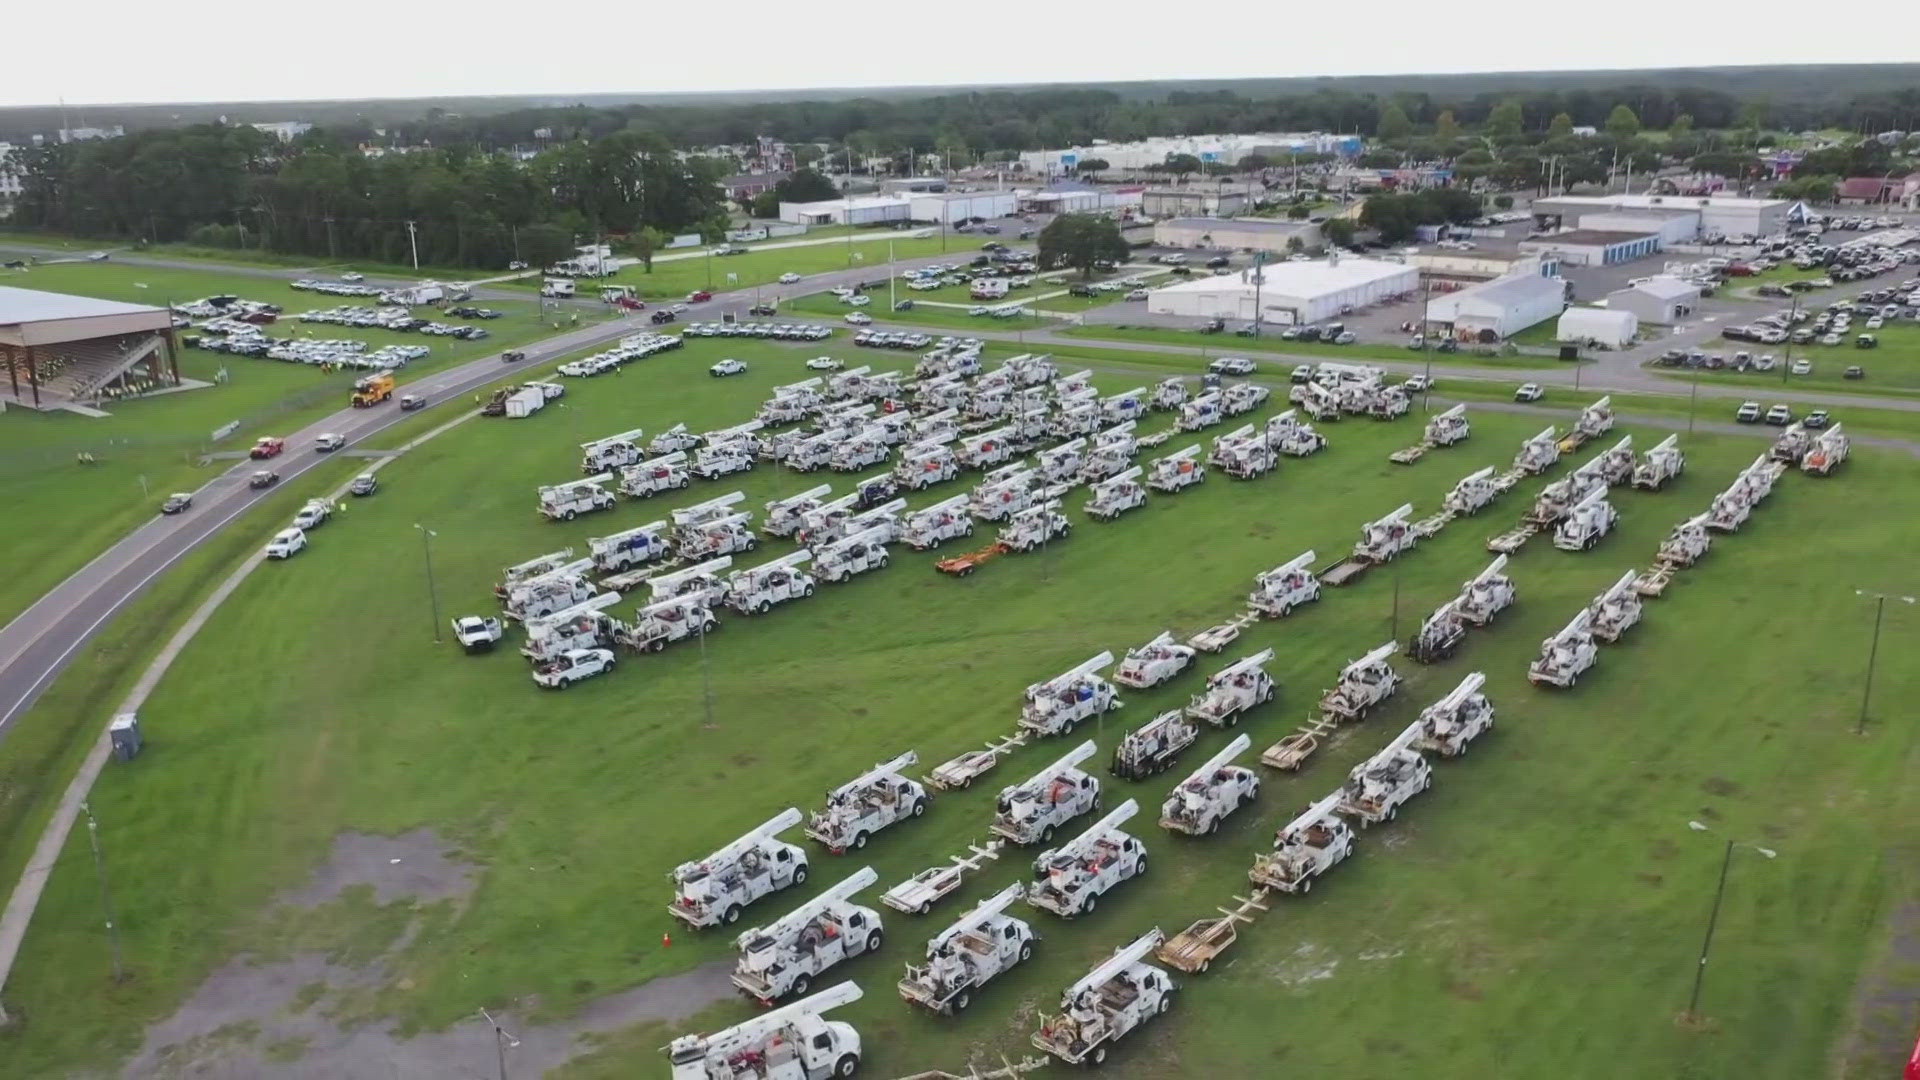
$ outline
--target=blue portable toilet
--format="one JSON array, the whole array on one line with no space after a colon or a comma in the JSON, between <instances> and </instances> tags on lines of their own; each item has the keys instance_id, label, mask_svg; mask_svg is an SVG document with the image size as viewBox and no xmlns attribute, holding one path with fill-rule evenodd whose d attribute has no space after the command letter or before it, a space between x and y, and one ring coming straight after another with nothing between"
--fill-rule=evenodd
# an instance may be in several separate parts
<instances>
[{"instance_id":1,"label":"blue portable toilet","mask_svg":"<svg viewBox=\"0 0 1920 1080\"><path fill-rule=\"evenodd\" d=\"M137 717L134 713L125 713L116 716L109 725L109 735L114 755L122 761L130 760L140 752L143 742Z\"/></svg>"}]
</instances>

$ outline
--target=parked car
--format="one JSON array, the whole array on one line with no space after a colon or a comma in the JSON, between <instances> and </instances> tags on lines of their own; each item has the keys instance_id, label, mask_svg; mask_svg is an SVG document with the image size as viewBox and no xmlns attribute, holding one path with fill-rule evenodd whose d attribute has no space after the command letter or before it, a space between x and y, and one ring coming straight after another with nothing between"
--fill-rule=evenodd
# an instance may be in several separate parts
<instances>
[{"instance_id":1,"label":"parked car","mask_svg":"<svg viewBox=\"0 0 1920 1080\"><path fill-rule=\"evenodd\" d=\"M275 534L263 551L268 559L285 559L305 549L307 542L305 533L300 528L288 528Z\"/></svg>"},{"instance_id":2,"label":"parked car","mask_svg":"<svg viewBox=\"0 0 1920 1080\"><path fill-rule=\"evenodd\" d=\"M1304 363L1295 366L1290 375L1290 382L1297 385L1306 383L1312 380L1314 372L1314 365Z\"/></svg>"},{"instance_id":3,"label":"parked car","mask_svg":"<svg viewBox=\"0 0 1920 1080\"><path fill-rule=\"evenodd\" d=\"M1541 400L1544 396L1544 391L1540 384L1534 383L1527 383L1520 386L1514 394L1514 401L1519 402L1533 402Z\"/></svg>"},{"instance_id":4,"label":"parked car","mask_svg":"<svg viewBox=\"0 0 1920 1080\"><path fill-rule=\"evenodd\" d=\"M748 368L744 362L729 358L712 365L709 370L711 375L715 377L729 376L746 372Z\"/></svg>"},{"instance_id":5,"label":"parked car","mask_svg":"<svg viewBox=\"0 0 1920 1080\"><path fill-rule=\"evenodd\" d=\"M801 276L792 272L782 273L778 279L779 284L793 284L797 283L801 280Z\"/></svg>"},{"instance_id":6,"label":"parked car","mask_svg":"<svg viewBox=\"0 0 1920 1080\"><path fill-rule=\"evenodd\" d=\"M1761 406L1755 401L1745 401L1736 409L1735 420L1740 423L1757 423L1761 417Z\"/></svg>"},{"instance_id":7,"label":"parked car","mask_svg":"<svg viewBox=\"0 0 1920 1080\"><path fill-rule=\"evenodd\" d=\"M872 317L864 312L855 311L847 313L844 317L845 321L850 324L860 326L870 325L873 321Z\"/></svg>"},{"instance_id":8,"label":"parked car","mask_svg":"<svg viewBox=\"0 0 1920 1080\"><path fill-rule=\"evenodd\" d=\"M185 493L176 493L169 496L162 504L160 511L163 515L171 515L181 513L190 508L192 504L192 495Z\"/></svg>"},{"instance_id":9,"label":"parked car","mask_svg":"<svg viewBox=\"0 0 1920 1080\"><path fill-rule=\"evenodd\" d=\"M1245 358L1223 357L1212 361L1207 369L1211 372L1217 374L1242 376L1251 374L1257 369L1254 362Z\"/></svg>"},{"instance_id":10,"label":"parked car","mask_svg":"<svg viewBox=\"0 0 1920 1080\"><path fill-rule=\"evenodd\" d=\"M1408 393L1417 393L1430 390L1434 384L1431 378L1423 374L1417 374L1409 377L1402 386Z\"/></svg>"},{"instance_id":11,"label":"parked car","mask_svg":"<svg viewBox=\"0 0 1920 1080\"><path fill-rule=\"evenodd\" d=\"M1823 409L1814 409L1802 421L1804 427L1811 429L1822 429L1830 425L1831 417L1829 410Z\"/></svg>"},{"instance_id":12,"label":"parked car","mask_svg":"<svg viewBox=\"0 0 1920 1080\"><path fill-rule=\"evenodd\" d=\"M1787 404L1777 404L1772 406L1766 411L1765 422L1770 425L1777 426L1784 426L1791 423L1793 419L1792 409Z\"/></svg>"},{"instance_id":13,"label":"parked car","mask_svg":"<svg viewBox=\"0 0 1920 1080\"><path fill-rule=\"evenodd\" d=\"M748 310L749 314L755 316L771 316L777 314L777 309L774 304L762 302L751 306Z\"/></svg>"},{"instance_id":14,"label":"parked car","mask_svg":"<svg viewBox=\"0 0 1920 1080\"><path fill-rule=\"evenodd\" d=\"M357 476L351 483L348 490L354 496L367 496L376 492L379 486L377 478L374 474L368 473Z\"/></svg>"},{"instance_id":15,"label":"parked car","mask_svg":"<svg viewBox=\"0 0 1920 1080\"><path fill-rule=\"evenodd\" d=\"M1806 375L1811 374L1813 367L1810 361L1803 359L1795 359L1790 363L1789 368L1791 374L1796 375Z\"/></svg>"},{"instance_id":16,"label":"parked car","mask_svg":"<svg viewBox=\"0 0 1920 1080\"><path fill-rule=\"evenodd\" d=\"M844 362L829 356L820 356L808 360L805 365L809 370L824 371L843 370Z\"/></svg>"}]
</instances>

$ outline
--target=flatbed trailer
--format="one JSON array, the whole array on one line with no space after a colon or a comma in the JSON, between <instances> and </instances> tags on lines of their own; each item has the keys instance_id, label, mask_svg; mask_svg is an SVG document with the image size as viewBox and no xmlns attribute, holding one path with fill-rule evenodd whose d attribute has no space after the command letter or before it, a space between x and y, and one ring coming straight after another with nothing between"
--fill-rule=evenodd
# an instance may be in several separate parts
<instances>
[{"instance_id":1,"label":"flatbed trailer","mask_svg":"<svg viewBox=\"0 0 1920 1080\"><path fill-rule=\"evenodd\" d=\"M1186 929L1161 944L1155 951L1156 958L1172 967L1190 974L1206 973L1212 961L1236 941L1239 923L1252 924L1253 916L1248 912L1270 910L1264 901L1268 891L1264 887L1253 890L1250 897L1232 896L1239 903L1237 908L1218 907L1221 917L1198 920Z\"/></svg>"},{"instance_id":2,"label":"flatbed trailer","mask_svg":"<svg viewBox=\"0 0 1920 1080\"><path fill-rule=\"evenodd\" d=\"M1260 759L1263 764L1284 771L1297 771L1325 742L1332 731L1339 725L1332 717L1320 716L1302 725L1294 732L1283 737L1263 753Z\"/></svg>"},{"instance_id":3,"label":"flatbed trailer","mask_svg":"<svg viewBox=\"0 0 1920 1080\"><path fill-rule=\"evenodd\" d=\"M959 577L968 576L979 566L1011 551L1007 545L997 542L982 549L939 560L935 564L936 569L940 572Z\"/></svg>"},{"instance_id":4,"label":"flatbed trailer","mask_svg":"<svg viewBox=\"0 0 1920 1080\"><path fill-rule=\"evenodd\" d=\"M1212 653L1220 652L1237 639L1243 629L1258 620L1258 613L1247 610L1240 615L1195 634L1187 640L1188 645L1203 652Z\"/></svg>"},{"instance_id":5,"label":"flatbed trailer","mask_svg":"<svg viewBox=\"0 0 1920 1080\"><path fill-rule=\"evenodd\" d=\"M968 788L972 781L994 769L1003 757L1030 741L1031 732L1023 729L1014 735L1005 736L982 749L968 751L934 768L924 778L925 784L941 790L956 790Z\"/></svg>"},{"instance_id":6,"label":"flatbed trailer","mask_svg":"<svg viewBox=\"0 0 1920 1080\"><path fill-rule=\"evenodd\" d=\"M1316 572L1317 577L1323 586L1337 587L1355 581L1374 565L1371 561L1355 555Z\"/></svg>"},{"instance_id":7,"label":"flatbed trailer","mask_svg":"<svg viewBox=\"0 0 1920 1080\"><path fill-rule=\"evenodd\" d=\"M936 902L958 889L968 872L977 871L988 861L998 858L1003 841L993 839L984 846L970 844L968 856L949 856L953 865L930 868L887 890L882 896L883 902L897 910L912 914L928 914Z\"/></svg>"},{"instance_id":8,"label":"flatbed trailer","mask_svg":"<svg viewBox=\"0 0 1920 1080\"><path fill-rule=\"evenodd\" d=\"M1530 539L1541 531L1543 527L1539 522L1525 521L1516 527L1489 539L1486 544L1487 550L1502 554L1513 554L1518 552Z\"/></svg>"},{"instance_id":9,"label":"flatbed trailer","mask_svg":"<svg viewBox=\"0 0 1920 1080\"><path fill-rule=\"evenodd\" d=\"M1436 444L1430 441L1424 440L1419 443L1394 452L1389 455L1389 461L1398 464L1412 464L1418 461L1429 451L1435 448Z\"/></svg>"}]
</instances>

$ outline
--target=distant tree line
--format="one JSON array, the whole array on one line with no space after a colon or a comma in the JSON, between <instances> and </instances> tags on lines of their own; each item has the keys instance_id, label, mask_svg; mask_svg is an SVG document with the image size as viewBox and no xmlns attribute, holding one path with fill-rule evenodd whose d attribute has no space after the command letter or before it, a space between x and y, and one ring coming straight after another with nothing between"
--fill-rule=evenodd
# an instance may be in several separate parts
<instances>
[{"instance_id":1,"label":"distant tree line","mask_svg":"<svg viewBox=\"0 0 1920 1080\"><path fill-rule=\"evenodd\" d=\"M714 238L727 227L727 208L716 181L731 170L731 162L681 157L659 138L624 132L589 142L569 141L524 161L461 144L371 158L330 132L315 130L287 144L249 127L198 126L137 132L121 138L18 149L8 162L22 181L10 226L85 236L109 236L262 250L328 259L409 263L416 243L421 265L500 268L514 258L540 266L566 256L575 244L615 235L648 252L672 233L697 231Z\"/></svg>"}]
</instances>

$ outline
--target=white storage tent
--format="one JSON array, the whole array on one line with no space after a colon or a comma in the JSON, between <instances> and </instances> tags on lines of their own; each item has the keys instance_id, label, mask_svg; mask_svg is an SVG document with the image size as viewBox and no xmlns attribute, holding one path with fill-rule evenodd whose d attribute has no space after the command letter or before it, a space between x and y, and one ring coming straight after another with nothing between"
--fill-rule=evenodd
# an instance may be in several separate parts
<instances>
[{"instance_id":1,"label":"white storage tent","mask_svg":"<svg viewBox=\"0 0 1920 1080\"><path fill-rule=\"evenodd\" d=\"M1263 322L1286 324L1312 323L1338 317L1344 308L1357 308L1418 289L1419 271L1407 264L1348 257L1337 261L1326 260L1268 263L1263 269L1263 279L1256 285L1248 271L1222 276L1205 277L1149 291L1148 312L1156 314L1253 320L1257 309Z\"/></svg>"},{"instance_id":2,"label":"white storage tent","mask_svg":"<svg viewBox=\"0 0 1920 1080\"><path fill-rule=\"evenodd\" d=\"M1632 312L1590 307L1569 307L1561 316L1556 329L1556 339L1563 342L1596 342L1615 348L1623 347L1634 341L1638 327L1638 318Z\"/></svg>"}]
</instances>

